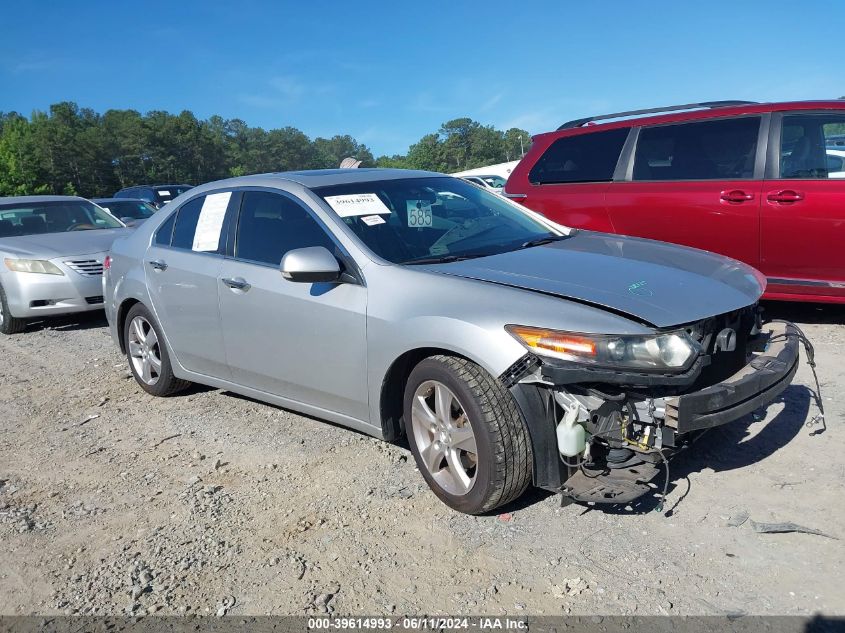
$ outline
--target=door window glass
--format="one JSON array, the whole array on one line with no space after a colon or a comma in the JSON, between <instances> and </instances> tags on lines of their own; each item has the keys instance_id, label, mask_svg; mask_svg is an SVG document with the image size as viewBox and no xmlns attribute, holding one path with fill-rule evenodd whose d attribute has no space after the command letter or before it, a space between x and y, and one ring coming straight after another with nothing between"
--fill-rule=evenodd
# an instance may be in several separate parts
<instances>
[{"instance_id":1,"label":"door window glass","mask_svg":"<svg viewBox=\"0 0 845 633\"><path fill-rule=\"evenodd\" d=\"M825 114L784 115L781 136L780 161L780 177L786 179L814 179L845 178L842 167L845 156L845 115Z\"/></svg>"},{"instance_id":2,"label":"door window glass","mask_svg":"<svg viewBox=\"0 0 845 633\"><path fill-rule=\"evenodd\" d=\"M278 266L284 254L293 249L317 246L322 246L333 252L336 246L326 232L303 206L287 196L266 192L247 191L243 194L240 214L238 224L235 254L237 258Z\"/></svg>"},{"instance_id":3,"label":"door window glass","mask_svg":"<svg viewBox=\"0 0 845 633\"><path fill-rule=\"evenodd\" d=\"M544 184L611 181L623 145L630 130L626 128L599 132L587 133L561 138L551 144L529 173L529 181L534 184Z\"/></svg>"},{"instance_id":4,"label":"door window glass","mask_svg":"<svg viewBox=\"0 0 845 633\"><path fill-rule=\"evenodd\" d=\"M176 213L174 213L157 229L154 240L154 243L159 246L170 246L176 217Z\"/></svg>"},{"instance_id":5,"label":"door window glass","mask_svg":"<svg viewBox=\"0 0 845 633\"><path fill-rule=\"evenodd\" d=\"M200 248L194 249L194 239L199 218L207 196L199 196L182 205L177 212L171 245L172 247L190 250L197 250L202 252L221 253L225 245L226 230L224 225L221 229L215 248Z\"/></svg>"},{"instance_id":6,"label":"door window glass","mask_svg":"<svg viewBox=\"0 0 845 633\"><path fill-rule=\"evenodd\" d=\"M760 117L742 117L742 118L718 120L643 128L640 132L637 144L632 180L673 180L748 179L753 177Z\"/></svg>"}]
</instances>

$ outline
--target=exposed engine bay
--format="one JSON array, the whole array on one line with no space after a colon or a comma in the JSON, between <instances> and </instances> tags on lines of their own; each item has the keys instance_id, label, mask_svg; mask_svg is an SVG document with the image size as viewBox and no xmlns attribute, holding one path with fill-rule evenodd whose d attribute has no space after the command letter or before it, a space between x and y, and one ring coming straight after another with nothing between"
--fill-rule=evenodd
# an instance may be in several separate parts
<instances>
[{"instance_id":1,"label":"exposed engine bay","mask_svg":"<svg viewBox=\"0 0 845 633\"><path fill-rule=\"evenodd\" d=\"M668 481L668 458L691 443L707 429L736 420L771 402L788 386L797 368L799 342L804 342L812 362L812 347L797 327L787 322L762 323L757 305L688 325L685 329L700 347L700 354L686 371L675 373L636 372L587 368L582 364L532 356L503 380L511 380L511 390L525 411L527 406L532 415L543 415L546 424L554 427L554 438L532 428L535 454L535 485L561 492L567 500L601 503L627 503L655 489L651 481L665 467ZM558 470L537 460L559 459ZM548 446L553 442L554 456Z\"/></svg>"}]
</instances>

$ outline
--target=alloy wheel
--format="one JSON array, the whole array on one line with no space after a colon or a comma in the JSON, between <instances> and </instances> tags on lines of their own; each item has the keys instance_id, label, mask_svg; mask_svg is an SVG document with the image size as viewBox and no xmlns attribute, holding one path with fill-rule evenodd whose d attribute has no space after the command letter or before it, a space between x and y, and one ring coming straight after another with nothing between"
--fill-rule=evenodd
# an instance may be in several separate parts
<instances>
[{"instance_id":1,"label":"alloy wheel","mask_svg":"<svg viewBox=\"0 0 845 633\"><path fill-rule=\"evenodd\" d=\"M151 386L157 383L161 374L162 366L160 345L155 331L149 321L141 316L136 316L132 321L129 328L128 347L130 360L137 376L146 384Z\"/></svg>"},{"instance_id":2,"label":"alloy wheel","mask_svg":"<svg viewBox=\"0 0 845 633\"><path fill-rule=\"evenodd\" d=\"M411 411L411 420L415 443L424 464L434 480L444 491L457 496L468 494L476 480L478 458L476 440L470 423L463 406L451 390L441 382L430 380L422 383L414 393Z\"/></svg>"}]
</instances>

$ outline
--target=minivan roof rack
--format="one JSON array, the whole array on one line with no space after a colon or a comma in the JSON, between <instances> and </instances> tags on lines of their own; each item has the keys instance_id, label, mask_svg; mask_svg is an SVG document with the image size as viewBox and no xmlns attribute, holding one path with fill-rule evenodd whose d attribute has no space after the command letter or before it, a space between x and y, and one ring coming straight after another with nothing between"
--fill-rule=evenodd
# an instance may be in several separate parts
<instances>
[{"instance_id":1,"label":"minivan roof rack","mask_svg":"<svg viewBox=\"0 0 845 633\"><path fill-rule=\"evenodd\" d=\"M738 100L721 100L669 106L636 110L600 115L578 119L566 122L558 128L558 131L580 127L590 122L602 120L649 114L668 112L701 108L714 108L755 104L757 102Z\"/></svg>"}]
</instances>

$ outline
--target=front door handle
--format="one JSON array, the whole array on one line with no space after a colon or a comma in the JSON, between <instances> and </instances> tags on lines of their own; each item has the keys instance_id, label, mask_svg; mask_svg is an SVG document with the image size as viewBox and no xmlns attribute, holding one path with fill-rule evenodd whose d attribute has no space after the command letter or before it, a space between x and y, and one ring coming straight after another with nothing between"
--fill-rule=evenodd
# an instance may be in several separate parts
<instances>
[{"instance_id":1,"label":"front door handle","mask_svg":"<svg viewBox=\"0 0 845 633\"><path fill-rule=\"evenodd\" d=\"M740 203L752 200L754 199L754 194L746 192L742 190L737 189L733 190L720 191L720 199L727 202L736 203Z\"/></svg>"},{"instance_id":2,"label":"front door handle","mask_svg":"<svg viewBox=\"0 0 845 633\"><path fill-rule=\"evenodd\" d=\"M240 277L234 278L222 278L221 281L227 286L232 289L245 291L250 288L250 284L244 279Z\"/></svg>"},{"instance_id":3,"label":"front door handle","mask_svg":"<svg viewBox=\"0 0 845 633\"><path fill-rule=\"evenodd\" d=\"M152 260L148 262L150 266L159 271L163 271L167 269L168 265L165 261L160 259Z\"/></svg>"},{"instance_id":4,"label":"front door handle","mask_svg":"<svg viewBox=\"0 0 845 633\"><path fill-rule=\"evenodd\" d=\"M789 204L804 200L804 193L799 191L788 189L783 190L777 190L768 193L767 198L768 201L782 204Z\"/></svg>"}]
</instances>

